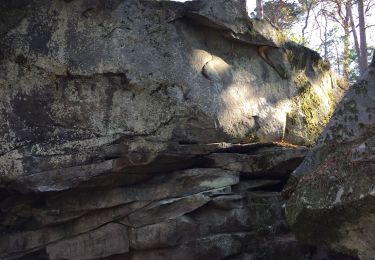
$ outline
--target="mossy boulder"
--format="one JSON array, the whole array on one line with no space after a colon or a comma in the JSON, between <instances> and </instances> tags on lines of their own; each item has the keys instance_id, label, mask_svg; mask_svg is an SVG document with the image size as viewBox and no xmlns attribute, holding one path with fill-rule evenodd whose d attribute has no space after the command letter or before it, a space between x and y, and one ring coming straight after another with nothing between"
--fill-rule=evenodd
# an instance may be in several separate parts
<instances>
[{"instance_id":1,"label":"mossy boulder","mask_svg":"<svg viewBox=\"0 0 375 260\"><path fill-rule=\"evenodd\" d=\"M286 205L286 214L289 223L299 239L308 243L330 247L331 249L355 256L361 259L372 259L375 254L375 136L375 67L371 66L358 83L351 87L335 111L329 123L319 138L317 143L299 167L293 172L292 177L284 192L289 198Z\"/></svg>"}]
</instances>

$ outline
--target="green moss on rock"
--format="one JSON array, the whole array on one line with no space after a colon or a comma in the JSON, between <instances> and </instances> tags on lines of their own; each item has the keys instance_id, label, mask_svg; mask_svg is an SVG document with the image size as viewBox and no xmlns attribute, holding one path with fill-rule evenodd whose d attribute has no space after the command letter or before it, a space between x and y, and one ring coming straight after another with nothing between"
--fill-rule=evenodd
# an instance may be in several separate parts
<instances>
[{"instance_id":1,"label":"green moss on rock","mask_svg":"<svg viewBox=\"0 0 375 260\"><path fill-rule=\"evenodd\" d=\"M254 131L248 131L250 132L246 133L245 138L246 143L255 143L260 141L259 137L258 137Z\"/></svg>"},{"instance_id":2,"label":"green moss on rock","mask_svg":"<svg viewBox=\"0 0 375 260\"><path fill-rule=\"evenodd\" d=\"M294 82L297 86L299 90L298 95L294 99L292 109L288 114L288 119L287 120L290 124L304 128L302 139L306 141L306 145L313 145L333 114L337 100L332 90L329 90L320 94L314 89L316 86L310 80L302 70L301 72L296 75ZM328 101L329 105L329 110L322 108L323 103Z\"/></svg>"}]
</instances>

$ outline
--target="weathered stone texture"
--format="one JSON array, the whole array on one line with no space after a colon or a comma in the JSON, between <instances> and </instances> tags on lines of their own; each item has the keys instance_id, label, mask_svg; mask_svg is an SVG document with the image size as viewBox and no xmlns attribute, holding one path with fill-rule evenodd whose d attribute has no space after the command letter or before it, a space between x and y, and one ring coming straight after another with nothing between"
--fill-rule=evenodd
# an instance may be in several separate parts
<instances>
[{"instance_id":1,"label":"weathered stone texture","mask_svg":"<svg viewBox=\"0 0 375 260\"><path fill-rule=\"evenodd\" d=\"M279 193L291 172L299 163L324 126L341 94L327 65L315 52L288 41L279 30L267 22L248 19L244 0L205 0L182 3L170 1L138 0L5 0L0 2L0 259L295 259L314 254L314 249L298 243L287 227L283 213L283 202ZM284 141L295 144L286 146Z\"/></svg>"},{"instance_id":2,"label":"weathered stone texture","mask_svg":"<svg viewBox=\"0 0 375 260\"><path fill-rule=\"evenodd\" d=\"M287 206L287 214L289 222L300 239L309 243L321 245L364 259L373 259L375 254L374 229L375 210L374 206L375 164L375 67L373 63L359 81L350 88L337 108L330 122L320 137L317 144L293 174L290 183L284 193L290 196Z\"/></svg>"}]
</instances>

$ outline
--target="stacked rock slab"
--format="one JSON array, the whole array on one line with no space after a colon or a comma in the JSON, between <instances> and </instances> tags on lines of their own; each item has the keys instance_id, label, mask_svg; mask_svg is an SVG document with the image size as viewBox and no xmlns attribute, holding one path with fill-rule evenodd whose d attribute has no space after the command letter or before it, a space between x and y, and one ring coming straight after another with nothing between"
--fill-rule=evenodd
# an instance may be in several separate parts
<instances>
[{"instance_id":1,"label":"stacked rock slab","mask_svg":"<svg viewBox=\"0 0 375 260\"><path fill-rule=\"evenodd\" d=\"M374 61L367 71L358 82L352 86L338 106L333 116L316 145L309 154L306 159L293 174L293 178L285 192L292 195L287 204L287 217L293 229L300 239L311 244L323 245L332 249L364 259L374 259L375 251L375 210L374 205L375 185L375 63Z\"/></svg>"},{"instance_id":2,"label":"stacked rock slab","mask_svg":"<svg viewBox=\"0 0 375 260\"><path fill-rule=\"evenodd\" d=\"M49 192L25 194L14 192L4 192L1 200L0 259L165 259L302 259L322 256L314 248L300 244L289 230L284 217L283 201L280 192L291 169L295 168L302 160L307 151L305 147L291 147L272 144L235 145L222 143L214 145L181 145L173 152L180 156L182 164L185 157L182 151L194 151L196 167L164 173L151 174L141 165L138 170L149 174L148 180L133 185L88 189L73 189L63 192ZM241 172L237 171L239 165L243 165ZM248 161L255 162L249 167Z\"/></svg>"},{"instance_id":3,"label":"stacked rock slab","mask_svg":"<svg viewBox=\"0 0 375 260\"><path fill-rule=\"evenodd\" d=\"M32 199L29 195L14 194L1 202L4 213L2 220L2 231L7 233L1 237L1 259L14 258L24 256L28 257L56 259L94 259L116 255L122 255L123 259L155 259L161 251L166 251L159 257L172 257L182 254L184 248L192 253L197 245L205 242L209 248L217 243L217 248L221 248L222 241L226 241L222 252L216 252L221 256L230 255L244 245L241 241L248 240L256 220L249 214L251 209L246 207L246 197L232 191L232 187L239 185L239 173L218 168L193 168L156 176L139 184L94 190L74 190L61 193L49 193L35 194ZM270 196L270 204L279 202L276 196ZM252 182L250 188L264 185L264 183ZM198 249L198 253L207 254ZM182 247L176 251L176 246ZM185 257L191 255L185 252ZM272 185L275 181L269 181Z\"/></svg>"},{"instance_id":4,"label":"stacked rock slab","mask_svg":"<svg viewBox=\"0 0 375 260\"><path fill-rule=\"evenodd\" d=\"M0 259L98 259L118 255L120 259L220 259L233 257L271 259L278 255L294 259L309 253L309 249L297 243L286 227L279 192L288 175L304 157L305 148L274 145L245 145L251 142L287 141L299 145L308 145L314 142L331 113L342 92L331 75L328 66L317 53L287 41L281 32L266 22L248 19L244 0L203 0L184 3L144 0L69 0L7 1L0 2Z\"/></svg>"}]
</instances>

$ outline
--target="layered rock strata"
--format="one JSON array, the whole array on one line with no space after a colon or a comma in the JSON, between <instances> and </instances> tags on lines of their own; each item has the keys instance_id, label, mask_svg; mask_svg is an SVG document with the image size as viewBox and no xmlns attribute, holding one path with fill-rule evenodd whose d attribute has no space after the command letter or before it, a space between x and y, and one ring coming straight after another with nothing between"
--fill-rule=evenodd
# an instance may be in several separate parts
<instances>
[{"instance_id":1,"label":"layered rock strata","mask_svg":"<svg viewBox=\"0 0 375 260\"><path fill-rule=\"evenodd\" d=\"M300 259L320 255L314 248L300 244L289 230L284 217L283 201L280 192L289 174L302 160L308 149L301 147L291 147L274 144L234 145L221 143L209 145L187 145L179 146L180 151L194 151L195 157L188 166L183 167L187 156L177 151L170 170L164 169L166 161L162 159L151 168L142 165L133 167L133 172L142 172L144 178L130 185L96 188L83 187L59 192L38 192L24 195L14 191L2 191L0 228L0 259L182 259ZM149 170L156 168L162 169L157 175ZM129 173L130 177L138 173Z\"/></svg>"}]
</instances>

